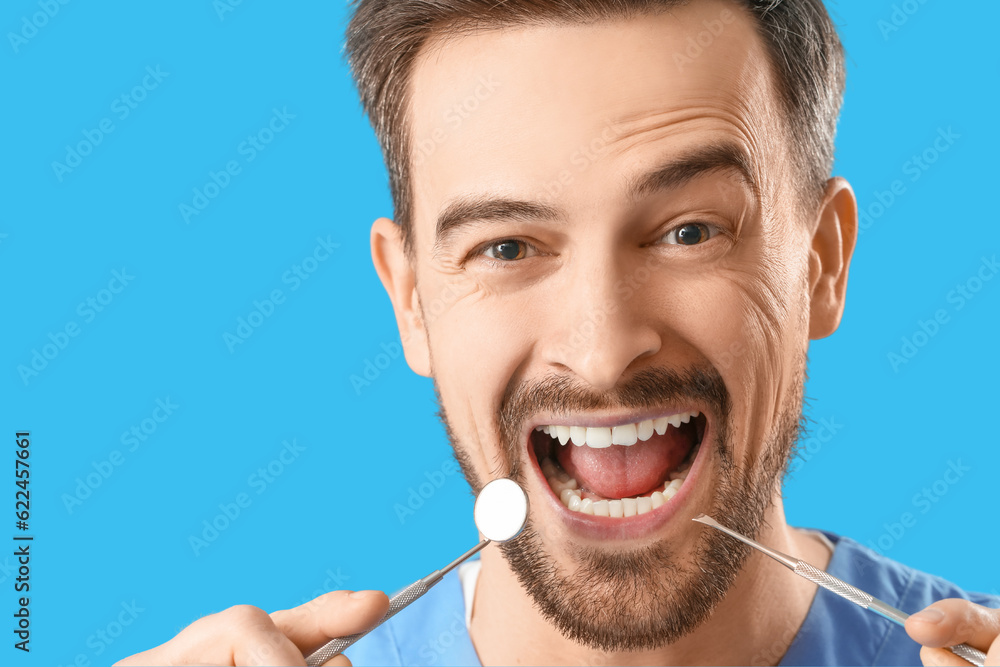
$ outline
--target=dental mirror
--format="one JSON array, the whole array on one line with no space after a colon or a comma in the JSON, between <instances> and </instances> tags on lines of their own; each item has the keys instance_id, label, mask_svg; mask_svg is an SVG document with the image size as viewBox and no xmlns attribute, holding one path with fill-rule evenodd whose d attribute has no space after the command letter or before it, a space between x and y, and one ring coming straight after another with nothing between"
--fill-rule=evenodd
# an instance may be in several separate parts
<instances>
[{"instance_id":1,"label":"dental mirror","mask_svg":"<svg viewBox=\"0 0 1000 667\"><path fill-rule=\"evenodd\" d=\"M501 543L512 540L520 534L527 519L528 507L528 499L523 489L511 479L501 478L490 482L483 488L476 500L474 511L475 522L480 532L490 541Z\"/></svg>"}]
</instances>

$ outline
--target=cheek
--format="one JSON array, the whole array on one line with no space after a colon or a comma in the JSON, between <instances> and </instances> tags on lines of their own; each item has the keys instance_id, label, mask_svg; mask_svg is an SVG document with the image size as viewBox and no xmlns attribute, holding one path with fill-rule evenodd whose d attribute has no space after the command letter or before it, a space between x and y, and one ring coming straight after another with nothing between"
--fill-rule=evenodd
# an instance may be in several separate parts
<instances>
[{"instance_id":1,"label":"cheek","mask_svg":"<svg viewBox=\"0 0 1000 667\"><path fill-rule=\"evenodd\" d=\"M448 283L438 282L431 298L441 304L434 315L426 313L428 337L431 350L432 372L441 394L441 399L451 425L458 437L473 454L478 456L477 450L490 455L499 448L497 409L510 380L518 375L519 367L530 354L533 316L527 299L499 298L476 286L465 285L466 290L451 292Z\"/></svg>"},{"instance_id":2,"label":"cheek","mask_svg":"<svg viewBox=\"0 0 1000 667\"><path fill-rule=\"evenodd\" d=\"M729 295L729 306L733 321L739 328L735 350L730 350L731 375L735 378L731 391L742 394L734 397L736 423L751 442L764 443L782 423L788 396L799 389L794 384L800 381L801 366L804 359L806 332L802 325L804 308L804 291L792 289L782 281L775 281L772 276L756 276L732 285Z\"/></svg>"},{"instance_id":3,"label":"cheek","mask_svg":"<svg viewBox=\"0 0 1000 667\"><path fill-rule=\"evenodd\" d=\"M763 443L781 421L787 395L798 376L806 338L802 315L805 307L803 287L798 272L778 270L774 262L758 263L744 267L732 266L698 277L689 275L683 282L672 276L658 281L651 291L664 318L657 325L664 334L664 363L683 365L705 359L721 374L733 400L733 438L736 443ZM769 273L762 273L761 266L768 267Z\"/></svg>"}]
</instances>

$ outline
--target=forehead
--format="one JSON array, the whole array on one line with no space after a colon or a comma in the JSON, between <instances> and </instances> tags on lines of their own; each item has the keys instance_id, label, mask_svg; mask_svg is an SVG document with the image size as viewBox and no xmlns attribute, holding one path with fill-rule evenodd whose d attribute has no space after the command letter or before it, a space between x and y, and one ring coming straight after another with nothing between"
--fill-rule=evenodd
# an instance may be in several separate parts
<instances>
[{"instance_id":1,"label":"forehead","mask_svg":"<svg viewBox=\"0 0 1000 667\"><path fill-rule=\"evenodd\" d=\"M776 101L768 58L752 17L725 0L708 0L684 5L662 13L612 21L531 25L434 38L416 60L410 85L410 108L413 210L419 237L450 197L488 193L551 202L555 197L571 208L574 200L582 205L597 192L607 193L628 182L631 176L674 151L688 150L725 140L740 146L761 172L776 155ZM766 173L754 175L766 183Z\"/></svg>"}]
</instances>

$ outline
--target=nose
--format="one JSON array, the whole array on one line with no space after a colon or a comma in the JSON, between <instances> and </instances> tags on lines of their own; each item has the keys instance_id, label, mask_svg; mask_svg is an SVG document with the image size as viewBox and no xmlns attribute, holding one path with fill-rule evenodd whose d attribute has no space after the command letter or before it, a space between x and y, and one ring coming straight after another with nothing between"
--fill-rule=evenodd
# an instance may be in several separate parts
<instances>
[{"instance_id":1,"label":"nose","mask_svg":"<svg viewBox=\"0 0 1000 667\"><path fill-rule=\"evenodd\" d=\"M639 270L633 261L605 257L587 262L579 261L569 274L560 295L551 335L544 350L545 360L550 366L569 370L596 391L607 391L616 386L624 374L641 359L653 356L661 350L662 339L654 325L656 318L643 297L644 287L650 275L648 270ZM646 281L638 280L645 275Z\"/></svg>"}]
</instances>

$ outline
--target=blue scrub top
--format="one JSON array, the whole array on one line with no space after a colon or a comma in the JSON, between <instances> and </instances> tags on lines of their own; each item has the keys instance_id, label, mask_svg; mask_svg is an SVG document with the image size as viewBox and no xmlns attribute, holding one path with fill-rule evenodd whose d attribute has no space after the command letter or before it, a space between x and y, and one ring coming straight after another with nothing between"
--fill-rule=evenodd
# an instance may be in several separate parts
<instances>
[{"instance_id":1,"label":"blue scrub top","mask_svg":"<svg viewBox=\"0 0 1000 667\"><path fill-rule=\"evenodd\" d=\"M456 571L452 571L433 589L345 652L355 666L372 665L481 665L465 626L465 608L461 585ZM819 589L803 624L780 663L784 665L920 665L919 646L897 625L859 607L823 589ZM920 572L879 555L848 538L825 533L835 547L827 572L908 613L913 613L938 600L949 598L963 598L988 607L1000 608L1000 597L966 592L941 578ZM755 664L773 664L780 656L747 656Z\"/></svg>"}]
</instances>

